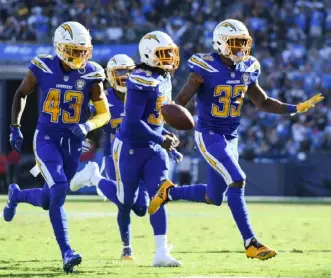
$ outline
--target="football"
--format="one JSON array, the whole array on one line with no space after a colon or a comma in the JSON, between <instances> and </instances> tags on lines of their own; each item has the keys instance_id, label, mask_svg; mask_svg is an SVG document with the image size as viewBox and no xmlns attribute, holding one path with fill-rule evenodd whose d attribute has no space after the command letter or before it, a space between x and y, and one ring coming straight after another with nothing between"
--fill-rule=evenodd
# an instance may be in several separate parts
<instances>
[{"instance_id":1,"label":"football","mask_svg":"<svg viewBox=\"0 0 331 278\"><path fill-rule=\"evenodd\" d=\"M185 107L173 103L171 104L167 104L162 106L161 109L161 113L166 123L178 130L190 130L190 129L194 128L195 124L194 125L194 120L191 114Z\"/></svg>"}]
</instances>

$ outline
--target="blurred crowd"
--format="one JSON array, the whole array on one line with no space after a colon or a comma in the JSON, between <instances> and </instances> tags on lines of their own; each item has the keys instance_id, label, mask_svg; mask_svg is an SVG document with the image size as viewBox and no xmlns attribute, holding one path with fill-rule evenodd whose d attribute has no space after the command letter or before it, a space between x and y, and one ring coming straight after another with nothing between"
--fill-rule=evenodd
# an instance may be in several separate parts
<instances>
[{"instance_id":1,"label":"blurred crowd","mask_svg":"<svg viewBox=\"0 0 331 278\"><path fill-rule=\"evenodd\" d=\"M186 61L193 53L211 51L212 32L218 22L227 18L233 18L243 21L248 27L254 40L252 54L259 59L262 67L260 83L270 96L291 103L298 103L320 92L326 96L326 100L308 113L291 117L259 113L248 100L243 109L240 131L239 149L242 156L247 159L272 159L287 158L304 159L305 153L310 151L331 149L331 1L261 0L138 0L129 1L121 0L0 0L0 40L12 42L27 41L42 43L51 42L51 37L56 27L64 21L73 20L80 22L90 29L94 44L113 43L128 43L137 42L144 33L153 30L165 30L181 48L181 64L174 81L174 95L178 92L187 75ZM192 133L180 133L182 151L186 154L192 152L194 143ZM194 104L190 108L194 113Z\"/></svg>"}]
</instances>

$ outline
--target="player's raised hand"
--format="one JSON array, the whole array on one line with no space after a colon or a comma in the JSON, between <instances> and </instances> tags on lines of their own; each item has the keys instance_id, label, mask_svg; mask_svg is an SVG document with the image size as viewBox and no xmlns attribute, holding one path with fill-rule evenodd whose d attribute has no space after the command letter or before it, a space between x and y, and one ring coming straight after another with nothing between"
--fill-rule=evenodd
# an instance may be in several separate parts
<instances>
[{"instance_id":1,"label":"player's raised hand","mask_svg":"<svg viewBox=\"0 0 331 278\"><path fill-rule=\"evenodd\" d=\"M76 138L82 141L86 140L85 139L85 137L90 130L91 129L89 125L85 123L86 124L78 124L74 125L71 129L72 133L76 136Z\"/></svg>"},{"instance_id":2,"label":"player's raised hand","mask_svg":"<svg viewBox=\"0 0 331 278\"><path fill-rule=\"evenodd\" d=\"M313 97L309 99L304 102L298 104L297 107L297 112L301 113L305 112L310 109L314 107L315 105L316 104L324 99L324 96L320 95L322 94L320 93L313 96Z\"/></svg>"},{"instance_id":3,"label":"player's raised hand","mask_svg":"<svg viewBox=\"0 0 331 278\"><path fill-rule=\"evenodd\" d=\"M161 145L162 147L168 151L172 151L179 145L179 141L177 137L173 134L166 134L168 135L164 135L163 138L164 139Z\"/></svg>"},{"instance_id":4,"label":"player's raised hand","mask_svg":"<svg viewBox=\"0 0 331 278\"><path fill-rule=\"evenodd\" d=\"M11 125L10 130L10 143L12 148L18 152L21 152L23 143L23 136L20 130L20 126L18 125Z\"/></svg>"}]
</instances>

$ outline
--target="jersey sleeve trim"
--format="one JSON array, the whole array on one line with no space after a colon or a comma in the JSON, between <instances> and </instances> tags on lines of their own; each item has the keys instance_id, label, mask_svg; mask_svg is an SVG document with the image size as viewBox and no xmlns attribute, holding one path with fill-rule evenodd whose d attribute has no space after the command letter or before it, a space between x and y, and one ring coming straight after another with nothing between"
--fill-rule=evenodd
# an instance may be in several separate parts
<instances>
[{"instance_id":1,"label":"jersey sleeve trim","mask_svg":"<svg viewBox=\"0 0 331 278\"><path fill-rule=\"evenodd\" d=\"M207 63L201 58L196 55L194 55L187 61L193 65L197 66L209 72L217 72L219 71L212 66Z\"/></svg>"},{"instance_id":2,"label":"jersey sleeve trim","mask_svg":"<svg viewBox=\"0 0 331 278\"><path fill-rule=\"evenodd\" d=\"M249 66L246 70L246 72L255 72L256 70L260 70L260 64L258 60L256 58L252 65Z\"/></svg>"},{"instance_id":3,"label":"jersey sleeve trim","mask_svg":"<svg viewBox=\"0 0 331 278\"><path fill-rule=\"evenodd\" d=\"M102 79L102 81L105 80L106 77L103 68L102 70L98 69L99 70L95 71L89 73L82 76L81 77L81 78L90 80L97 79Z\"/></svg>"},{"instance_id":4,"label":"jersey sleeve trim","mask_svg":"<svg viewBox=\"0 0 331 278\"><path fill-rule=\"evenodd\" d=\"M43 72L53 74L53 73L49 67L38 57L36 57L32 59L31 63L43 71Z\"/></svg>"},{"instance_id":5,"label":"jersey sleeve trim","mask_svg":"<svg viewBox=\"0 0 331 278\"><path fill-rule=\"evenodd\" d=\"M143 76L131 74L129 78L129 80L135 84L141 85L146 87L155 87L160 83L159 81L154 79L155 78L148 78Z\"/></svg>"}]
</instances>

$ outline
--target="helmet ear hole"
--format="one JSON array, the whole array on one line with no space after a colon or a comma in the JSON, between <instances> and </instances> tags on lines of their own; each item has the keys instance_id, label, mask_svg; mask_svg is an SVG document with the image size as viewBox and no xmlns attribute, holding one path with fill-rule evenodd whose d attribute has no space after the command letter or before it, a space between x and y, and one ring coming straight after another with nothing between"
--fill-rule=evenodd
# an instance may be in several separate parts
<instances>
[{"instance_id":1,"label":"helmet ear hole","mask_svg":"<svg viewBox=\"0 0 331 278\"><path fill-rule=\"evenodd\" d=\"M218 40L217 43L218 45L222 45L221 44Z\"/></svg>"},{"instance_id":2,"label":"helmet ear hole","mask_svg":"<svg viewBox=\"0 0 331 278\"><path fill-rule=\"evenodd\" d=\"M145 56L146 58L150 58L149 57L146 53Z\"/></svg>"}]
</instances>

